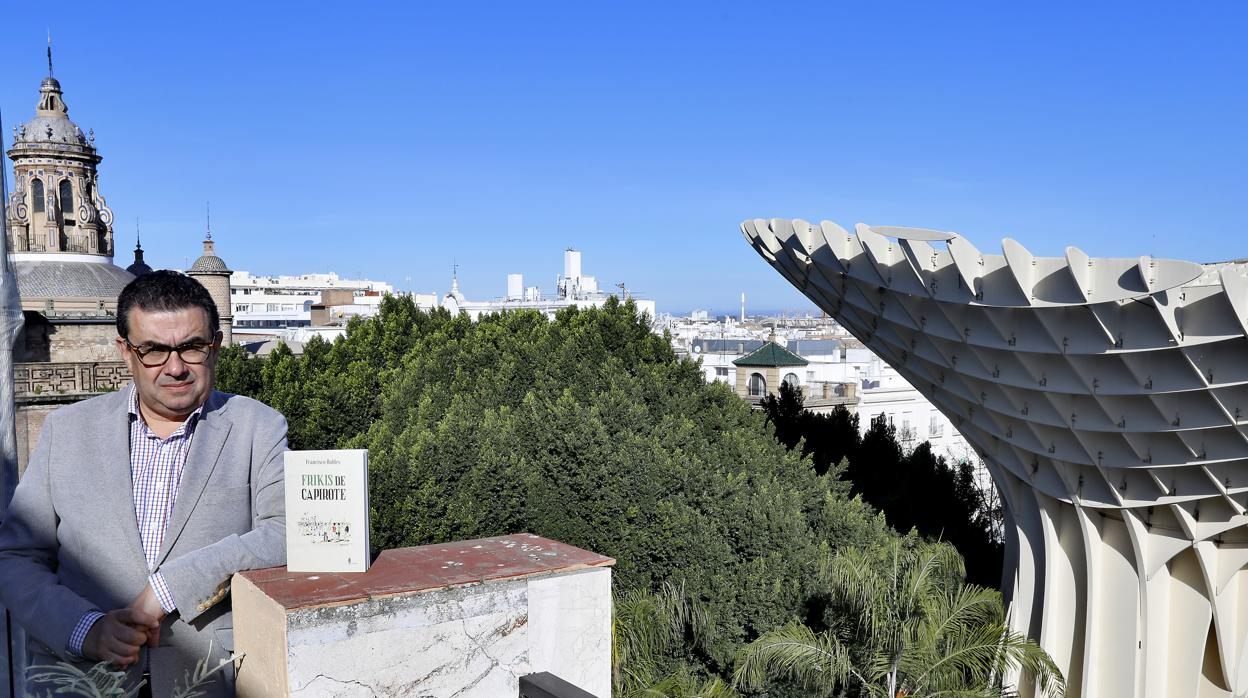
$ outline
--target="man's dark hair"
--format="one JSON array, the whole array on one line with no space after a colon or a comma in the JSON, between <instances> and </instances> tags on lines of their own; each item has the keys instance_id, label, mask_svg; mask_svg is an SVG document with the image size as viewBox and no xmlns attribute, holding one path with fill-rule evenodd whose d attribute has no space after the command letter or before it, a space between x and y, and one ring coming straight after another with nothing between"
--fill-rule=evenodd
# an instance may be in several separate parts
<instances>
[{"instance_id":1,"label":"man's dark hair","mask_svg":"<svg viewBox=\"0 0 1248 698\"><path fill-rule=\"evenodd\" d=\"M128 339L128 318L131 308L137 308L150 312L166 312L198 307L204 309L208 317L209 330L215 335L220 325L218 309L206 288L196 280L180 272L172 270L158 270L137 277L125 286L118 298L118 304L116 325L120 337Z\"/></svg>"}]
</instances>

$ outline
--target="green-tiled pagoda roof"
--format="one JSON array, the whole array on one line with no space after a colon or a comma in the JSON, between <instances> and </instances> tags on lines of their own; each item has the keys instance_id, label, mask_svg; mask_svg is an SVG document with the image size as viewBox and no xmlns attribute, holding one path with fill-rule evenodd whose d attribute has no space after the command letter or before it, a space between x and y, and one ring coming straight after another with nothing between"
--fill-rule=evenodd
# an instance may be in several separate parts
<instances>
[{"instance_id":1,"label":"green-tiled pagoda roof","mask_svg":"<svg viewBox=\"0 0 1248 698\"><path fill-rule=\"evenodd\" d=\"M774 367L805 366L810 362L772 341L768 341L756 350L731 362L737 366Z\"/></svg>"}]
</instances>

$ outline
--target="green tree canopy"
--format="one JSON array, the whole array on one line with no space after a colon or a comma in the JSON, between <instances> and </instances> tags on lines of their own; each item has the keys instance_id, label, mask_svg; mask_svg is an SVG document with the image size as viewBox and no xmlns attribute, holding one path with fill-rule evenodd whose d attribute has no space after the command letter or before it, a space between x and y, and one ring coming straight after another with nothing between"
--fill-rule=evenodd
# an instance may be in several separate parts
<instances>
[{"instance_id":1,"label":"green tree canopy","mask_svg":"<svg viewBox=\"0 0 1248 698\"><path fill-rule=\"evenodd\" d=\"M677 359L667 338L655 335L631 303L609 302L600 308L562 310L553 320L527 310L470 318L416 309L408 298L387 298L378 317L353 320L345 336L332 343L309 342L301 358L280 350L260 362L258 389L251 361L229 354L222 356L222 389L245 390L287 414L292 448L368 447L373 543L388 548L528 531L614 557L617 590L658 590L665 582L680 584L706 614L704 643L682 650L696 671L724 675L742 644L787 621L807 616L820 553L878 542L892 535L882 517L850 495L835 466L821 476L803 456L778 444L764 418L722 384L706 384L696 363Z\"/></svg>"},{"instance_id":2,"label":"green tree canopy","mask_svg":"<svg viewBox=\"0 0 1248 698\"><path fill-rule=\"evenodd\" d=\"M852 484L852 492L883 512L891 526L901 532L916 530L925 537L951 542L967 560L968 577L973 583L999 588L1003 563L1003 546L994 533L993 508L976 483L973 464L966 461L952 463L934 453L926 440L907 453L898 441L896 429L881 416L873 418L865 434L859 435L859 417L838 405L829 414L816 414L804 409L801 389L782 383L778 396L767 396L761 406L775 426L775 437L790 449L801 445L801 452L812 459L818 473L827 472L833 464L848 461L841 475Z\"/></svg>"}]
</instances>

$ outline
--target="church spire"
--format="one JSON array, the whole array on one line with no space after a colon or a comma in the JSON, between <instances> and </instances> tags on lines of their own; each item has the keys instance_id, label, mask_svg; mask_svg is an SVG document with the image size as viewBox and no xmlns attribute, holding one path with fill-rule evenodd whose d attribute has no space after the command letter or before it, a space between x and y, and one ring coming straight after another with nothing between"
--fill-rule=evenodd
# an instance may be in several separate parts
<instances>
[{"instance_id":1,"label":"church spire","mask_svg":"<svg viewBox=\"0 0 1248 698\"><path fill-rule=\"evenodd\" d=\"M215 256L215 244L212 239L211 223L210 202L206 202L206 232L203 244L203 256Z\"/></svg>"},{"instance_id":2,"label":"church spire","mask_svg":"<svg viewBox=\"0 0 1248 698\"><path fill-rule=\"evenodd\" d=\"M126 270L137 277L152 272L151 267L145 263L143 251L141 247L139 223L139 219L136 217L136 246L134 252L134 261Z\"/></svg>"},{"instance_id":3,"label":"church spire","mask_svg":"<svg viewBox=\"0 0 1248 698\"><path fill-rule=\"evenodd\" d=\"M40 100L36 110L43 116L68 115L67 106L63 99L60 85L53 75L52 44L49 28L48 35L47 55L48 67L48 76L42 82L40 92Z\"/></svg>"}]
</instances>

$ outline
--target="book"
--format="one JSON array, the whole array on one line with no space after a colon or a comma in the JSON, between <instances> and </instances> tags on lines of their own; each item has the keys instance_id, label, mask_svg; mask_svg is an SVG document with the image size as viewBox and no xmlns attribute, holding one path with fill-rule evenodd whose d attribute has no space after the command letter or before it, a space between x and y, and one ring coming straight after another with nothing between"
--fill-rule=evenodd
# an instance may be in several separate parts
<instances>
[{"instance_id":1,"label":"book","mask_svg":"<svg viewBox=\"0 0 1248 698\"><path fill-rule=\"evenodd\" d=\"M292 572L365 572L370 565L367 449L350 450L290 451L285 453L285 491L288 570Z\"/></svg>"}]
</instances>

